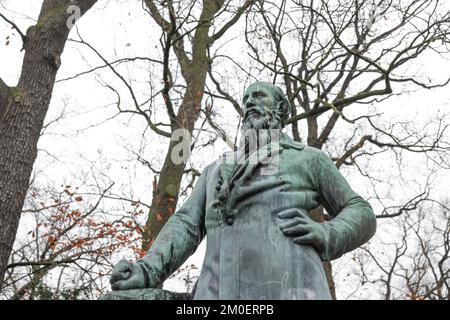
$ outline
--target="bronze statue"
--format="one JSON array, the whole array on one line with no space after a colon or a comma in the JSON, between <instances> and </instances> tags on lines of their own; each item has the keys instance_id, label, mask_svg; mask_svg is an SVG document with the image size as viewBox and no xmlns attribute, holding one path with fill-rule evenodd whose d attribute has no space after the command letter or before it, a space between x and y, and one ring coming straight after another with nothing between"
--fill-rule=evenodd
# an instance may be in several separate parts
<instances>
[{"instance_id":1,"label":"bronze statue","mask_svg":"<svg viewBox=\"0 0 450 320\"><path fill-rule=\"evenodd\" d=\"M321 151L294 141L281 131L290 113L289 102L280 88L265 82L256 82L248 87L244 94L243 104L244 112L241 147L237 151L225 153L221 158L206 167L188 199L166 224L145 256L136 262L120 261L112 272L110 280L113 291L104 298L133 298L137 299L154 298L151 292L143 288L155 288L174 272L196 249L207 234L207 249L201 273L193 298L198 299L331 299L322 262L335 259L365 243L375 234L376 220L370 204L352 190L331 160ZM310 210L323 206L334 219L321 223L313 221L309 215ZM256 132L256 144L251 141L249 132ZM263 171L275 163L276 170ZM165 292L161 298L171 298L170 293ZM266 160L273 157L273 164Z\"/></svg>"}]
</instances>

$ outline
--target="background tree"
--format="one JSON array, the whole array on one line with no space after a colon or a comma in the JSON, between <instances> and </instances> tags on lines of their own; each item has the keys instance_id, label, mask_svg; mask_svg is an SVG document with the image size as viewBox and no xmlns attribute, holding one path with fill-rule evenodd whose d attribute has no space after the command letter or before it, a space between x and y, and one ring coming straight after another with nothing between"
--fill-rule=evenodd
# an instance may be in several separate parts
<instances>
[{"instance_id":1,"label":"background tree","mask_svg":"<svg viewBox=\"0 0 450 320\"><path fill-rule=\"evenodd\" d=\"M396 221L398 231L392 240L380 240L381 243L374 243L355 254L353 258L357 263L360 269L358 273L360 277L359 281L355 281L358 287L370 285L378 292L383 299L388 300L410 299L415 300L449 300L450 296L450 221L447 201L443 203L437 202L429 202L422 204L415 210L408 215L404 215Z\"/></svg>"},{"instance_id":2,"label":"background tree","mask_svg":"<svg viewBox=\"0 0 450 320\"><path fill-rule=\"evenodd\" d=\"M134 259L142 257L145 252L140 248L139 243L143 233L142 218L145 213L138 202L131 202L126 212L111 219L111 214L103 208L104 197L112 186L104 190L98 190L100 196L81 192L80 188L63 185L57 190L35 186L31 186L21 218L28 223L22 225L24 236L17 241L8 265L2 293L3 297L11 299L65 299L94 298L99 294L108 291L105 276L114 265L113 259L126 249L131 251Z\"/></svg>"},{"instance_id":3,"label":"background tree","mask_svg":"<svg viewBox=\"0 0 450 320\"><path fill-rule=\"evenodd\" d=\"M164 86L162 93L170 121L171 133L165 135L170 136L178 129L182 129L191 137L194 132L194 126L202 110L202 101L205 89L207 75L211 62L208 56L208 49L231 28L245 11L257 1L255 0L246 0L227 21L219 27L211 28L219 23L220 15L229 11L232 1L218 0L210 1L204 0L200 9L196 1L181 2L171 1L163 2L159 9L154 0L144 0L151 16L164 32L164 65L163 76ZM180 141L172 138L167 150L162 168L159 174L159 180L154 181L153 195L151 207L147 221L143 244L143 250L148 249L165 223L175 210L182 178L185 171L186 162L174 163L173 158L174 148ZM168 63L171 48L173 50L177 58L181 74L186 86L184 90L181 103L177 111L174 110L170 93L173 83ZM190 44L189 49L184 48L186 41ZM196 15L194 11L201 12Z\"/></svg>"},{"instance_id":4,"label":"background tree","mask_svg":"<svg viewBox=\"0 0 450 320\"><path fill-rule=\"evenodd\" d=\"M61 64L61 57L67 37L70 31L68 24L69 19L75 19L74 12L68 6L74 6L78 18L86 12L95 4L95 0L68 1L64 0L45 0L42 5L37 24L29 28L25 34L11 21L2 14L1 18L15 28L22 38L24 54L21 74L17 85L10 87L4 81L0 80L0 161L1 165L0 184L0 288L2 283L8 260L15 239L21 212L37 152L37 143L50 102L56 74Z\"/></svg>"}]
</instances>

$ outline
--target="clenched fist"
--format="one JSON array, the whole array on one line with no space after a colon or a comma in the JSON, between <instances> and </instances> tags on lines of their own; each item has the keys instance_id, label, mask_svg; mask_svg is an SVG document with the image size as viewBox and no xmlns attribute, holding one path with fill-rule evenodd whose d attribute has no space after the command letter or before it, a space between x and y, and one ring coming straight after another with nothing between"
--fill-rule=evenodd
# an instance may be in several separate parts
<instances>
[{"instance_id":1,"label":"clenched fist","mask_svg":"<svg viewBox=\"0 0 450 320\"><path fill-rule=\"evenodd\" d=\"M117 264L112 271L110 278L110 282L112 290L123 290L143 288L147 288L149 285L149 280L148 275L145 270L140 264L135 262L133 263L126 260L120 260Z\"/></svg>"}]
</instances>

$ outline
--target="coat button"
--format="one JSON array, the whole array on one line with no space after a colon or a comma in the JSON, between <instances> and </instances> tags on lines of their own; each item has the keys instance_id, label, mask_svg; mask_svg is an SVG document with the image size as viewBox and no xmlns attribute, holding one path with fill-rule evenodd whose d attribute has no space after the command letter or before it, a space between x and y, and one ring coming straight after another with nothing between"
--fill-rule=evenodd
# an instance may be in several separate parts
<instances>
[{"instance_id":1,"label":"coat button","mask_svg":"<svg viewBox=\"0 0 450 320\"><path fill-rule=\"evenodd\" d=\"M234 222L234 218L230 217L229 216L226 220L226 222L228 225L232 225Z\"/></svg>"},{"instance_id":2,"label":"coat button","mask_svg":"<svg viewBox=\"0 0 450 320\"><path fill-rule=\"evenodd\" d=\"M211 205L212 208L214 209L218 209L221 205L221 204L218 200L214 200Z\"/></svg>"},{"instance_id":3,"label":"coat button","mask_svg":"<svg viewBox=\"0 0 450 320\"><path fill-rule=\"evenodd\" d=\"M218 200L221 201L225 201L226 200L226 196L222 194L221 193L218 197Z\"/></svg>"},{"instance_id":4,"label":"coat button","mask_svg":"<svg viewBox=\"0 0 450 320\"><path fill-rule=\"evenodd\" d=\"M222 186L218 185L214 188L218 191L222 188L220 187Z\"/></svg>"},{"instance_id":5,"label":"coat button","mask_svg":"<svg viewBox=\"0 0 450 320\"><path fill-rule=\"evenodd\" d=\"M217 185L222 185L223 183L223 179L221 178L217 181Z\"/></svg>"}]
</instances>

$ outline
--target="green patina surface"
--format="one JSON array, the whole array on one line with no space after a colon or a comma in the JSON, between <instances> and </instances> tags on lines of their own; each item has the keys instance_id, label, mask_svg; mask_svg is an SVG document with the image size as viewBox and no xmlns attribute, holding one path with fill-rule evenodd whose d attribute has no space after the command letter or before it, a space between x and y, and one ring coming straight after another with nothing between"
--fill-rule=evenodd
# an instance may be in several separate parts
<instances>
[{"instance_id":1,"label":"green patina surface","mask_svg":"<svg viewBox=\"0 0 450 320\"><path fill-rule=\"evenodd\" d=\"M156 287L175 271L195 250L206 234L208 235L206 253L201 273L193 299L331 299L322 262L335 259L367 242L374 235L376 228L376 219L370 204L353 191L329 157L321 151L293 141L283 132L279 141L272 141L244 157L244 148L224 154L222 158L212 163L206 168L197 182L191 195L183 205L168 221L145 256L136 262L122 262L112 271L111 280L114 291L107 295L108 299L163 299L171 295L154 296L136 289ZM244 95L244 120L259 122L261 116L271 112L279 116L278 126L280 130L288 115L290 108L282 90L268 83L259 82L249 86ZM310 211L322 205L334 219L321 223L313 221L310 217ZM268 164L268 149L279 151L276 171L268 175L262 173ZM229 165L225 160L230 158L247 160Z\"/></svg>"}]
</instances>

